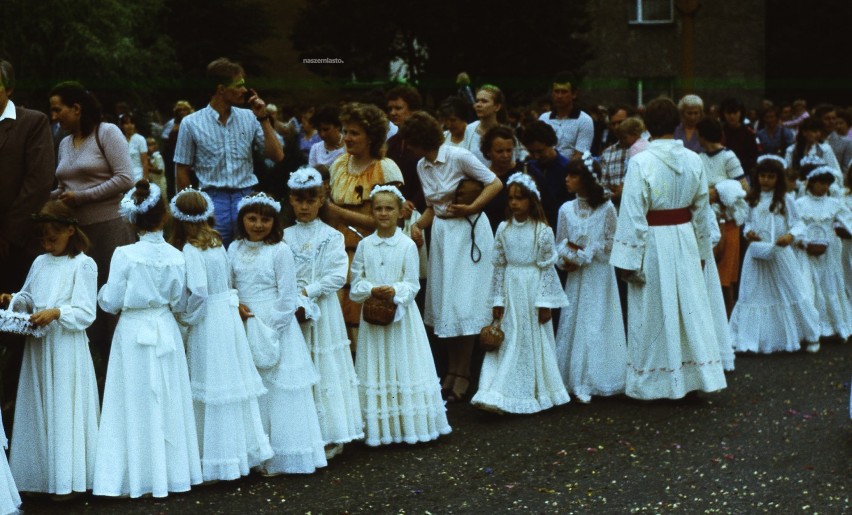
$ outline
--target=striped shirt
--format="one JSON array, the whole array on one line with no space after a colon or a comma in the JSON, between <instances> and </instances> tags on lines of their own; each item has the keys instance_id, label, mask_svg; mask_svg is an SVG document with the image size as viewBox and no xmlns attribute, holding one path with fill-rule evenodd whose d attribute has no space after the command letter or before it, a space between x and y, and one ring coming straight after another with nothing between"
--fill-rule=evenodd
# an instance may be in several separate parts
<instances>
[{"instance_id":1,"label":"striped shirt","mask_svg":"<svg viewBox=\"0 0 852 515\"><path fill-rule=\"evenodd\" d=\"M210 105L185 117L180 124L174 158L174 163L192 166L199 180L201 188L227 188L240 189L254 186L259 181L254 174L253 164L252 141L263 149L265 140L263 129L251 110L233 107L227 121L223 126L219 121L219 115Z\"/></svg>"}]
</instances>

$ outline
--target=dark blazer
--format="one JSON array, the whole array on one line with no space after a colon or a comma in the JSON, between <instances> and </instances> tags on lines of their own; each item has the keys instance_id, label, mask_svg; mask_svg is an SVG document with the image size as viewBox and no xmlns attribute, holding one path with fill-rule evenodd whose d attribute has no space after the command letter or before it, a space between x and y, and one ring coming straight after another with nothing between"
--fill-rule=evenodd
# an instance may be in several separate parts
<instances>
[{"instance_id":1,"label":"dark blazer","mask_svg":"<svg viewBox=\"0 0 852 515\"><path fill-rule=\"evenodd\" d=\"M0 239L4 240L14 248L36 249L36 241L28 222L31 214L37 212L48 199L53 185L55 173L55 159L52 136L47 116L40 112L16 106L16 119L0 121Z\"/></svg>"}]
</instances>

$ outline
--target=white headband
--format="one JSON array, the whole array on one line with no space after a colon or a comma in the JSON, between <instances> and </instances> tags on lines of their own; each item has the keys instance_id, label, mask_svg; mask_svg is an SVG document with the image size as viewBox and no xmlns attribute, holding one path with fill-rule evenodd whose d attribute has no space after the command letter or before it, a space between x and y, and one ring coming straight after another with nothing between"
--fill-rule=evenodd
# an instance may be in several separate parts
<instances>
[{"instance_id":1,"label":"white headband","mask_svg":"<svg viewBox=\"0 0 852 515\"><path fill-rule=\"evenodd\" d=\"M135 202L133 196L136 191L135 187L128 191L120 202L119 213L130 222L136 224L137 215L147 212L156 205L161 195L161 190L155 183L149 183L150 192L147 198L138 205Z\"/></svg>"},{"instance_id":2,"label":"white headband","mask_svg":"<svg viewBox=\"0 0 852 515\"><path fill-rule=\"evenodd\" d=\"M771 160L775 161L779 163L786 168L787 163L786 163L785 159L779 156L772 154L763 154L756 159L758 164L766 160Z\"/></svg>"},{"instance_id":3,"label":"white headband","mask_svg":"<svg viewBox=\"0 0 852 515\"><path fill-rule=\"evenodd\" d=\"M271 197L262 192L256 194L244 197L238 204L238 212L242 210L244 207L256 204L263 204L272 208L276 213L280 213L281 209L281 204Z\"/></svg>"},{"instance_id":4,"label":"white headband","mask_svg":"<svg viewBox=\"0 0 852 515\"><path fill-rule=\"evenodd\" d=\"M292 173L287 185L292 190L303 190L321 187L323 182L321 175L318 171L310 167L302 167Z\"/></svg>"},{"instance_id":5,"label":"white headband","mask_svg":"<svg viewBox=\"0 0 852 515\"><path fill-rule=\"evenodd\" d=\"M384 192L390 193L396 196L403 204L407 201L399 190L399 189L392 185L381 185L373 188L370 194L371 200L377 193Z\"/></svg>"},{"instance_id":6,"label":"white headband","mask_svg":"<svg viewBox=\"0 0 852 515\"><path fill-rule=\"evenodd\" d=\"M539 201L541 200L541 196L537 186L531 176L522 172L519 172L514 174L507 180L506 185L517 184L523 187L535 195Z\"/></svg>"},{"instance_id":7,"label":"white headband","mask_svg":"<svg viewBox=\"0 0 852 515\"><path fill-rule=\"evenodd\" d=\"M809 181L812 179L819 176L827 175L834 179L834 171L831 167L827 166L820 166L808 173L805 179Z\"/></svg>"},{"instance_id":8,"label":"white headband","mask_svg":"<svg viewBox=\"0 0 852 515\"><path fill-rule=\"evenodd\" d=\"M172 216L179 221L191 223L206 222L214 213L214 205L212 200L207 193L189 187L179 192L171 201L170 205ZM181 211L177 205L178 198L187 193L196 193L202 196L206 204L206 208L203 213L194 215L187 214Z\"/></svg>"},{"instance_id":9,"label":"white headband","mask_svg":"<svg viewBox=\"0 0 852 515\"><path fill-rule=\"evenodd\" d=\"M807 155L800 160L800 166L812 165L821 166L826 164L826 161L820 157L815 155Z\"/></svg>"}]
</instances>

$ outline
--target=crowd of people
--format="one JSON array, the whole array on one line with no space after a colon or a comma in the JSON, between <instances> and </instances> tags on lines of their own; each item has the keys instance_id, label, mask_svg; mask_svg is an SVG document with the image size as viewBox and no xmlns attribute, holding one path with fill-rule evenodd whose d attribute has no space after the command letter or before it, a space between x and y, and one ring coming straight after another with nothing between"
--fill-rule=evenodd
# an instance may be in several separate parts
<instances>
[{"instance_id":1,"label":"crowd of people","mask_svg":"<svg viewBox=\"0 0 852 515\"><path fill-rule=\"evenodd\" d=\"M818 352L822 343L852 337L852 138L849 111L822 104L811 111L799 100L790 115L766 101L755 114L731 98L709 109L697 95L655 99L644 106L580 109L577 84L568 73L553 77L548 109L510 110L501 88L491 84L444 101L428 113L416 88L401 85L388 90L381 104L356 102L306 109L286 122L248 86L241 65L221 57L207 66L209 105L196 111L186 100L175 103L174 117L145 140L131 112L108 124L94 95L77 82L61 82L49 92L50 117L13 104L14 69L0 60L0 127L11 135L0 151L0 304L0 337L8 352L3 377L5 407L15 409L9 458L0 457L0 513L13 512L20 503L18 489L63 500L87 492L112 497L166 496L201 484L235 479L253 472L267 476L314 473L355 440L371 446L431 441L451 432L446 405L463 401L496 414L531 414L570 402L622 394L640 400L675 399L723 389L737 353Z\"/></svg>"}]
</instances>

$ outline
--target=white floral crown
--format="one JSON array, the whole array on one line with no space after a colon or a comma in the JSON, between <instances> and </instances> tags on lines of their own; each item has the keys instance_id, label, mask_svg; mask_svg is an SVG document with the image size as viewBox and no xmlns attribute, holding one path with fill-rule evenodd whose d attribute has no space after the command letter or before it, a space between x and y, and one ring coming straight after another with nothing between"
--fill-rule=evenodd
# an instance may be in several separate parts
<instances>
[{"instance_id":1,"label":"white floral crown","mask_svg":"<svg viewBox=\"0 0 852 515\"><path fill-rule=\"evenodd\" d=\"M594 163L598 160L588 151L584 151L581 157L584 165L593 178L596 183L600 184L600 179L594 169Z\"/></svg>"},{"instance_id":2,"label":"white floral crown","mask_svg":"<svg viewBox=\"0 0 852 515\"><path fill-rule=\"evenodd\" d=\"M530 175L521 172L517 172L508 179L506 183L507 187L511 184L517 184L523 187L535 195L540 202L541 198L541 195L535 182Z\"/></svg>"},{"instance_id":3,"label":"white floral crown","mask_svg":"<svg viewBox=\"0 0 852 515\"><path fill-rule=\"evenodd\" d=\"M785 159L779 156L772 154L763 154L756 159L758 164L766 160L770 160L775 161L781 164L785 169L787 164Z\"/></svg>"},{"instance_id":4,"label":"white floral crown","mask_svg":"<svg viewBox=\"0 0 852 515\"><path fill-rule=\"evenodd\" d=\"M377 193L384 192L390 193L396 196L403 204L406 200L400 191L396 186L390 185L380 185L375 187L374 187L370 193L370 199L372 199Z\"/></svg>"},{"instance_id":5,"label":"white floral crown","mask_svg":"<svg viewBox=\"0 0 852 515\"><path fill-rule=\"evenodd\" d=\"M826 161L822 158L818 156L814 155L807 155L800 160L800 166L813 165L820 166L827 165Z\"/></svg>"},{"instance_id":6,"label":"white floral crown","mask_svg":"<svg viewBox=\"0 0 852 515\"><path fill-rule=\"evenodd\" d=\"M193 223L206 222L214 213L214 205L212 200L207 193L189 187L179 192L171 201L170 205L172 216L176 219L183 222ZM178 208L177 203L178 198L189 193L196 193L203 197L207 206L203 213L193 215L185 213Z\"/></svg>"},{"instance_id":7,"label":"white floral crown","mask_svg":"<svg viewBox=\"0 0 852 515\"><path fill-rule=\"evenodd\" d=\"M136 191L135 187L128 191L120 202L119 211L120 215L130 222L135 224L138 215L147 212L156 205L160 198L161 194L160 188L155 183L149 183L149 195L144 201L137 205L134 200L133 196Z\"/></svg>"},{"instance_id":8,"label":"white floral crown","mask_svg":"<svg viewBox=\"0 0 852 515\"><path fill-rule=\"evenodd\" d=\"M310 167L302 167L292 173L287 185L292 190L303 190L321 187L323 182L321 175L318 171Z\"/></svg>"},{"instance_id":9,"label":"white floral crown","mask_svg":"<svg viewBox=\"0 0 852 515\"><path fill-rule=\"evenodd\" d=\"M242 198L237 206L238 212L247 206L258 204L263 204L272 208L276 213L280 213L281 209L281 204L265 193L261 192Z\"/></svg>"},{"instance_id":10,"label":"white floral crown","mask_svg":"<svg viewBox=\"0 0 852 515\"><path fill-rule=\"evenodd\" d=\"M807 174L806 179L809 181L814 178L820 176L827 175L834 179L834 171L831 167L827 166L819 166Z\"/></svg>"}]
</instances>

